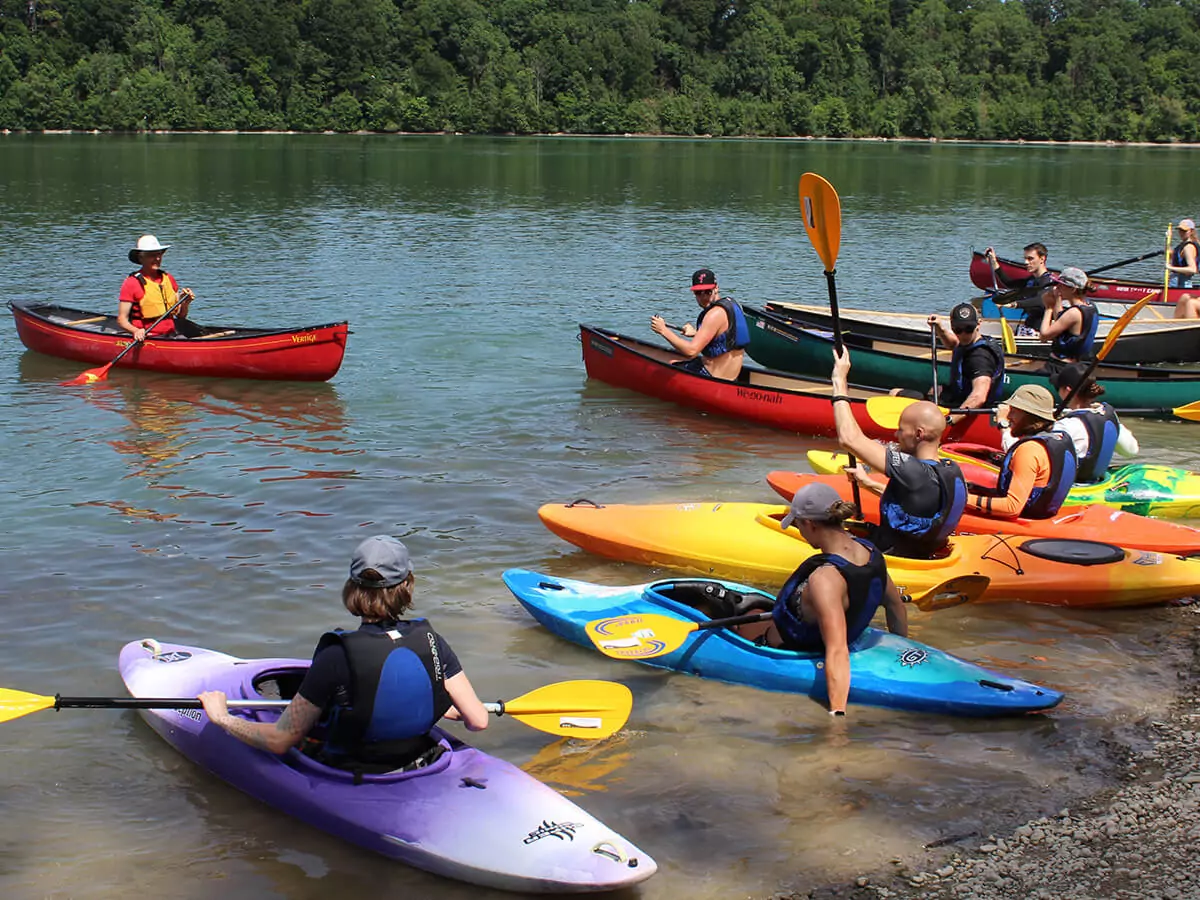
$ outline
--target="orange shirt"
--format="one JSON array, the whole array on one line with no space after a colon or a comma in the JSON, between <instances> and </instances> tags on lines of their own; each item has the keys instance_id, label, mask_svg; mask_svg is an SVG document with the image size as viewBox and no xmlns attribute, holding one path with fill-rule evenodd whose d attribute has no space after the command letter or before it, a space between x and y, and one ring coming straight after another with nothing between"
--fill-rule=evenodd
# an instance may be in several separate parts
<instances>
[{"instance_id":1,"label":"orange shirt","mask_svg":"<svg viewBox=\"0 0 1200 900\"><path fill-rule=\"evenodd\" d=\"M1051 472L1051 463L1048 452L1040 441L1026 441L1015 450L1010 461L1011 477L1006 495L998 497L972 492L968 494L967 510L990 517L1001 518L1015 518L1021 515L1034 489L1048 486Z\"/></svg>"}]
</instances>

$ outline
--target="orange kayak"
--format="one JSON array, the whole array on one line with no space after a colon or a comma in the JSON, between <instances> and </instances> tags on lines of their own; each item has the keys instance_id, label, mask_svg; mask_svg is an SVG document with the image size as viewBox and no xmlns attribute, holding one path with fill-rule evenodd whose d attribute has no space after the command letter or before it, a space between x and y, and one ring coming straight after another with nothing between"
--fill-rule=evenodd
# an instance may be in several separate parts
<instances>
[{"instance_id":1,"label":"orange kayak","mask_svg":"<svg viewBox=\"0 0 1200 900\"><path fill-rule=\"evenodd\" d=\"M1057 517L1049 519L999 519L964 512L956 533L977 535L1002 533L1032 537L1061 538L1106 542L1134 549L1150 550L1170 554L1200 553L1200 530L1188 526L1125 512L1097 504L1085 506L1064 506ZM788 501L802 485L817 482L831 486L844 500L853 501L852 488L846 475L818 475L774 470L767 475L769 486ZM879 496L863 488L860 492L863 518L877 524L880 518ZM871 473L875 480L886 483L886 478L878 473Z\"/></svg>"},{"instance_id":2,"label":"orange kayak","mask_svg":"<svg viewBox=\"0 0 1200 900\"><path fill-rule=\"evenodd\" d=\"M1126 550L1104 543L1010 535L966 535L953 538L947 555L930 560L887 557L889 571L902 593L922 593L955 576L981 573L991 580L983 601L1013 600L1072 607L1117 607L1162 603L1200 592L1200 560L1143 550ZM650 505L600 505L583 500L572 504L547 504L537 511L544 524L556 535L584 549L611 558L712 576L746 581L775 589L815 550L793 528L782 532L779 522L787 507L752 503L689 503Z\"/></svg>"}]
</instances>

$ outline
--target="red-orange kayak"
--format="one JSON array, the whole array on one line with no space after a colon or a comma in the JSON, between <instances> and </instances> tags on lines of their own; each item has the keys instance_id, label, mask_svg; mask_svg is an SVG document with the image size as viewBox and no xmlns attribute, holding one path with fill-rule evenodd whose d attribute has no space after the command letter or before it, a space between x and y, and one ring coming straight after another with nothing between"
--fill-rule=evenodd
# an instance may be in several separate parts
<instances>
[{"instance_id":1,"label":"red-orange kayak","mask_svg":"<svg viewBox=\"0 0 1200 900\"><path fill-rule=\"evenodd\" d=\"M1026 536L1098 541L1130 548L1184 555L1200 553L1200 530L1179 524L1126 512L1101 505L1063 507L1058 516L1048 519L1002 519L964 513L957 529L958 534L1005 534ZM789 501L796 491L805 484L817 482L829 485L848 501L853 499L852 488L846 475L820 475L782 471L768 473L767 480L772 489ZM863 516L868 522L879 523L879 496L863 488L860 492ZM886 484L886 477L872 472L874 479Z\"/></svg>"}]
</instances>

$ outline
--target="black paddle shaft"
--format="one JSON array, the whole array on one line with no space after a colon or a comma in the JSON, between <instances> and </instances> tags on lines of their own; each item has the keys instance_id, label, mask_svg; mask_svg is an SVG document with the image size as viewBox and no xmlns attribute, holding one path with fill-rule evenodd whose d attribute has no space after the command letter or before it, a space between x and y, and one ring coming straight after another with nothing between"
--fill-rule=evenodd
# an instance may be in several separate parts
<instances>
[{"instance_id":1,"label":"black paddle shaft","mask_svg":"<svg viewBox=\"0 0 1200 900\"><path fill-rule=\"evenodd\" d=\"M82 708L99 709L202 709L202 703L194 698L73 697L64 697L56 695L54 709ZM290 701L284 700L263 700L241 701L232 699L227 702L230 708L248 707L261 708L286 707Z\"/></svg>"}]
</instances>

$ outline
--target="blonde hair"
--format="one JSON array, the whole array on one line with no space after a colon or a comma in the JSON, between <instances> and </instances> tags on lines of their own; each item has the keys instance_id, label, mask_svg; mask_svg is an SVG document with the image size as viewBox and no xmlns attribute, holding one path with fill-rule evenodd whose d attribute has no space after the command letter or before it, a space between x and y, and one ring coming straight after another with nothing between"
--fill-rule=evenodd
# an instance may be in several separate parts
<instances>
[{"instance_id":1,"label":"blonde hair","mask_svg":"<svg viewBox=\"0 0 1200 900\"><path fill-rule=\"evenodd\" d=\"M404 581L391 587L366 587L351 579L347 579L342 588L342 601L345 608L352 614L365 620L397 620L413 605L413 587L415 583L415 576L411 571ZM360 577L382 579L376 570L367 568Z\"/></svg>"}]
</instances>

